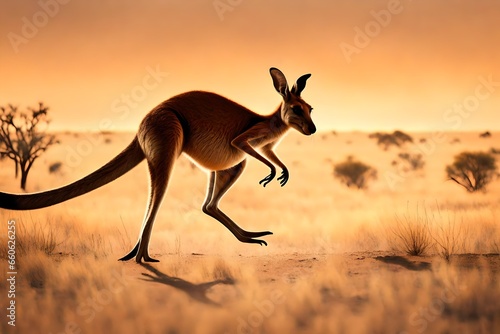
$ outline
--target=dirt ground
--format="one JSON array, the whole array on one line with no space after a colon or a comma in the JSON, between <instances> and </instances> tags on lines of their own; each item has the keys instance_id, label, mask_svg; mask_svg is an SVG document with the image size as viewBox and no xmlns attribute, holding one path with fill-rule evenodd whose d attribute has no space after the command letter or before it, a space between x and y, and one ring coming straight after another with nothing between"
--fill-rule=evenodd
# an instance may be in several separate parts
<instances>
[{"instance_id":1,"label":"dirt ground","mask_svg":"<svg viewBox=\"0 0 500 334\"><path fill-rule=\"evenodd\" d=\"M408 256L380 251L339 254L292 253L269 256L234 255L226 256L194 253L190 254L153 254L162 262L150 264L122 263L115 264L112 260L93 262L92 270L112 270L99 287L84 298L74 297L82 292L59 291L42 279L31 280L29 288L35 291L35 303L29 308L58 308L53 305L40 302L52 294L57 297L57 303L72 307L58 320L52 319L50 327L65 333L103 333L107 332L140 333L428 333L496 333L499 327L500 306L498 307L500 254L465 254L452 256L448 263L438 256ZM59 270L80 265L80 255L56 254L49 258ZM30 333L47 333L34 328L29 325ZM20 313L21 328L26 328ZM125 309L127 317L120 317ZM112 291L110 298L106 293Z\"/></svg>"}]
</instances>

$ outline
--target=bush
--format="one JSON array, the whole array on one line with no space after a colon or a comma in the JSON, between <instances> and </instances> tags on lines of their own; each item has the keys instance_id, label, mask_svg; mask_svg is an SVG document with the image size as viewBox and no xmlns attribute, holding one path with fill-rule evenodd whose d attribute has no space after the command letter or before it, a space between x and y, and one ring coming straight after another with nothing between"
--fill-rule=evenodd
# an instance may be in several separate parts
<instances>
[{"instance_id":1,"label":"bush","mask_svg":"<svg viewBox=\"0 0 500 334\"><path fill-rule=\"evenodd\" d=\"M61 173L62 166L63 166L62 162L55 162L49 165L49 173L52 174Z\"/></svg>"},{"instance_id":2,"label":"bush","mask_svg":"<svg viewBox=\"0 0 500 334\"><path fill-rule=\"evenodd\" d=\"M490 138L492 136L490 132L488 131L485 132L480 134L479 137L482 138Z\"/></svg>"},{"instance_id":3,"label":"bush","mask_svg":"<svg viewBox=\"0 0 500 334\"><path fill-rule=\"evenodd\" d=\"M493 154L500 154L500 149L496 148L491 147L493 148L490 149L490 153Z\"/></svg>"},{"instance_id":4,"label":"bush","mask_svg":"<svg viewBox=\"0 0 500 334\"><path fill-rule=\"evenodd\" d=\"M455 156L454 164L446 166L446 173L449 178L465 188L468 192L484 191L487 184L491 182L494 177L498 175L496 172L497 168L495 158L491 153L483 152L463 152Z\"/></svg>"},{"instance_id":5,"label":"bush","mask_svg":"<svg viewBox=\"0 0 500 334\"><path fill-rule=\"evenodd\" d=\"M408 142L413 142L413 138L407 134L401 131L397 130L392 133L393 134L387 133L383 133L377 132L369 135L369 138L373 138L377 139L377 144L383 147L384 150L386 150L392 145L399 147Z\"/></svg>"},{"instance_id":6,"label":"bush","mask_svg":"<svg viewBox=\"0 0 500 334\"><path fill-rule=\"evenodd\" d=\"M422 154L418 153L414 154L406 153L399 153L398 156L402 161L406 163L408 167L404 167L405 172L409 170L413 171L417 171L422 169L425 165Z\"/></svg>"},{"instance_id":7,"label":"bush","mask_svg":"<svg viewBox=\"0 0 500 334\"><path fill-rule=\"evenodd\" d=\"M357 187L358 189L362 189L366 188L368 180L372 180L377 178L377 173L375 169L370 166L363 163L359 161L355 161L352 156L349 156L346 161L340 163L334 166L334 176L336 177L343 183L349 187Z\"/></svg>"}]
</instances>

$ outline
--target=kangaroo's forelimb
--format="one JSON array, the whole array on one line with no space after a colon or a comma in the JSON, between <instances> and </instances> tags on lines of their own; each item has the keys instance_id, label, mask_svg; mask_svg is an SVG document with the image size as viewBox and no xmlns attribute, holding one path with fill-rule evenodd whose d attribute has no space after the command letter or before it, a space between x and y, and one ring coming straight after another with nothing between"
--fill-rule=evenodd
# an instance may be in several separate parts
<instances>
[{"instance_id":1,"label":"kangaroo's forelimb","mask_svg":"<svg viewBox=\"0 0 500 334\"><path fill-rule=\"evenodd\" d=\"M277 118L273 118L266 122L260 122L238 136L231 142L231 144L244 152L260 161L270 168L270 174L260 181L259 184L262 184L264 187L276 177L276 169L272 162L255 150L253 146L257 147L270 144L268 142L273 142L275 138L281 135L287 128L281 119ZM280 165L284 167L284 164L274 155L275 160L279 162Z\"/></svg>"},{"instance_id":2,"label":"kangaroo's forelimb","mask_svg":"<svg viewBox=\"0 0 500 334\"><path fill-rule=\"evenodd\" d=\"M280 160L274 152L273 149L276 144L276 141L275 141L263 146L261 150L264 156L266 157L275 164L279 166L282 170L281 176L277 179L282 187L288 182L289 177L289 173L287 168L284 163Z\"/></svg>"}]
</instances>

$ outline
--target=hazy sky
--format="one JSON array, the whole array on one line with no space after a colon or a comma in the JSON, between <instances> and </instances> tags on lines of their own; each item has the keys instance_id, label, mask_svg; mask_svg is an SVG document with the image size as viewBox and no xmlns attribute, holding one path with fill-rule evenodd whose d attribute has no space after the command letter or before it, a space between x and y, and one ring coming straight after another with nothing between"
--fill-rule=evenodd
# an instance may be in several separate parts
<instances>
[{"instance_id":1,"label":"hazy sky","mask_svg":"<svg viewBox=\"0 0 500 334\"><path fill-rule=\"evenodd\" d=\"M52 130L135 130L143 116L158 103L178 93L195 89L210 90L230 98L261 114L268 114L280 103L280 97L274 90L268 70L272 66L280 68L292 84L301 74L313 73L302 96L315 108L313 118L320 130L444 130L500 130L500 1L488 0L463 1L411 0L250 1L246 0L150 0L141 2L133 0L41 0L37 1L3 1L0 5L2 38L0 44L0 105L11 103L24 107L42 101L51 108Z\"/></svg>"}]
</instances>

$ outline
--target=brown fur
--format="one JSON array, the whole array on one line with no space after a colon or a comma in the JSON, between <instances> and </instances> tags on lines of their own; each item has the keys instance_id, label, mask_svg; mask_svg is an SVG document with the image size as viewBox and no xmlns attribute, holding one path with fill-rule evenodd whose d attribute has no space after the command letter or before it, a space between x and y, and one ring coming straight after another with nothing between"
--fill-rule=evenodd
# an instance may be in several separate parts
<instances>
[{"instance_id":1,"label":"brown fur","mask_svg":"<svg viewBox=\"0 0 500 334\"><path fill-rule=\"evenodd\" d=\"M259 115L240 105L217 94L199 91L193 91L175 96L163 102L146 115L141 123L136 137L128 147L106 165L85 177L69 185L44 192L29 194L16 194L0 193L0 207L13 210L26 210L42 208L56 204L84 194L115 180L146 159L150 174L151 186L148 206L138 242L132 250L120 260L128 260L135 257L137 262L146 261L152 262L157 261L149 256L148 247L155 218L165 193L174 163L180 154L184 152L199 165L210 171L210 177L206 200L202 207L203 211L223 224L242 242L267 245L266 241L255 239L272 233L268 231L260 232L249 232L242 229L218 208L219 201L226 192L236 181L243 171L246 164L246 156L250 155L268 166L272 173L259 182L265 187L276 175L276 165L283 170L278 180L282 186L288 181L289 174L286 167L273 152L273 147L291 126L306 135L310 135L316 131L310 115L312 108L299 97L310 74L300 77L290 91L285 78L279 69L271 68L270 72L276 90L283 96L283 102L273 114L266 116ZM260 148L261 154L255 148Z\"/></svg>"}]
</instances>

